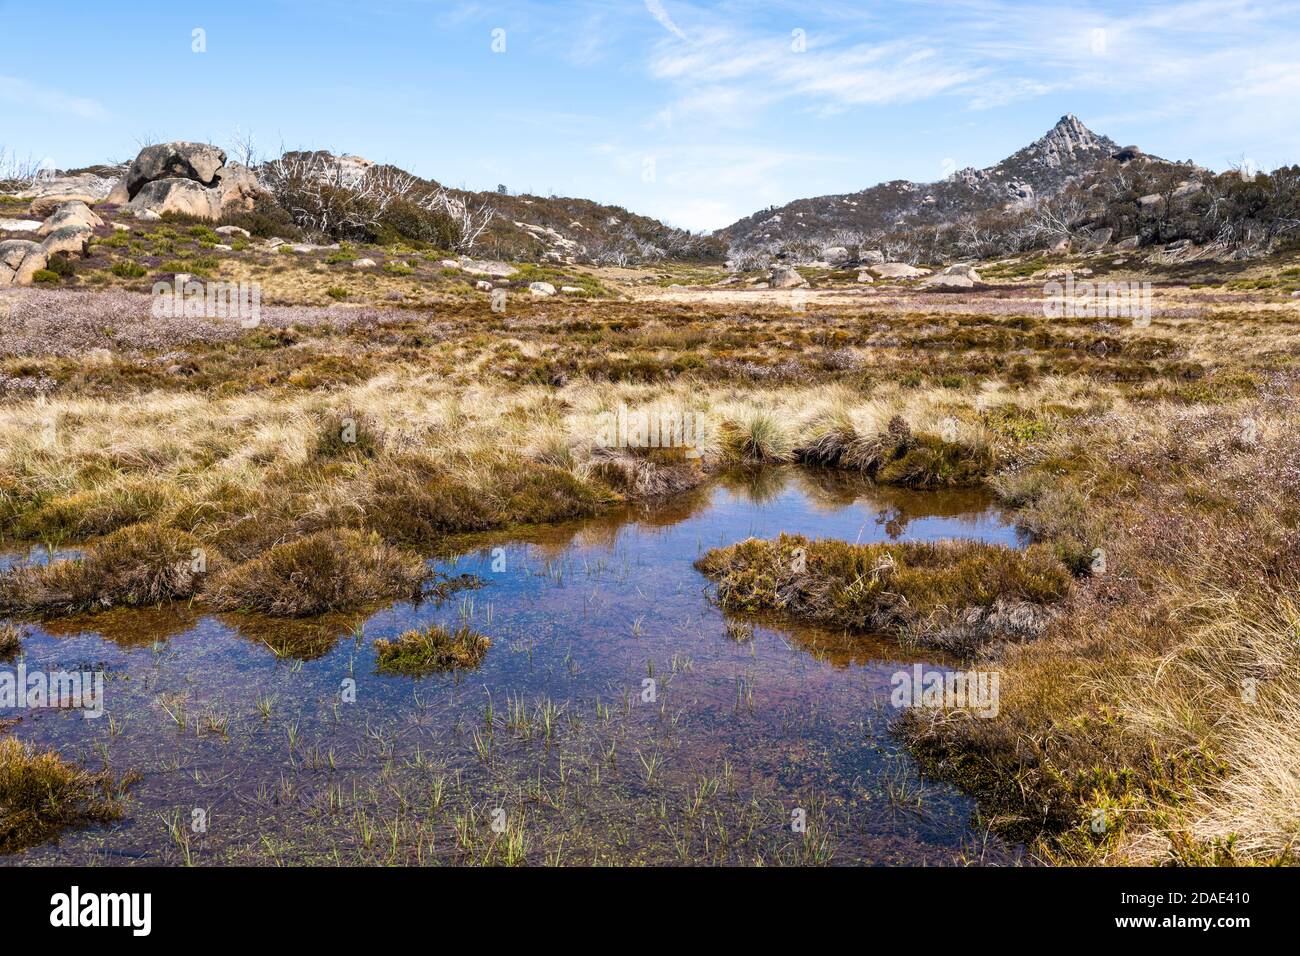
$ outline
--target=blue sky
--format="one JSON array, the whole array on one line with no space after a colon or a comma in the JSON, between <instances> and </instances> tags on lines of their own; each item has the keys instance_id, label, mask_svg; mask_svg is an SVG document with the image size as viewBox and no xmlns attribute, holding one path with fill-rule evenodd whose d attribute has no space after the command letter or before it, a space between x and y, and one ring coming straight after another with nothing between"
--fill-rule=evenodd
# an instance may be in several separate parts
<instances>
[{"instance_id":1,"label":"blue sky","mask_svg":"<svg viewBox=\"0 0 1300 956\"><path fill-rule=\"evenodd\" d=\"M446 2L410 0L262 0L256 3L0 2L0 145L64 168L133 157L141 140L188 139L230 144L236 129L252 133L261 149L321 147L393 163L450 185L587 196L695 229L717 228L760 208L805 196L852 191L892 178L934 181L955 167L989 165L1042 134L1069 111L1096 131L1161 155L1222 169L1245 158L1264 170L1300 159L1300 5L1289 2L938 2L905 1L696 3L661 0ZM193 29L203 29L207 52L193 52Z\"/></svg>"}]
</instances>

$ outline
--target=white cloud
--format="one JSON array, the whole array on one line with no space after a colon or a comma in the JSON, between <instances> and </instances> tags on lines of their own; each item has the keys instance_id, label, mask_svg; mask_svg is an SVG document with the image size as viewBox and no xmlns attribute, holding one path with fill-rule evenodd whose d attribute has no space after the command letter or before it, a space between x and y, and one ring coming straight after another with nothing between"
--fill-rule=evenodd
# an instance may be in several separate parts
<instances>
[{"instance_id":1,"label":"white cloud","mask_svg":"<svg viewBox=\"0 0 1300 956\"><path fill-rule=\"evenodd\" d=\"M823 117L856 106L900 104L927 99L977 81L983 71L942 57L935 49L906 41L854 45L837 48L821 44L815 36L808 36L806 49L796 50L789 37L750 35L716 27L693 35L686 45L660 43L649 64L651 75L678 88L678 97L658 114L657 121L666 124L688 118L701 118L733 126L756 122L762 112L780 101L796 100L798 108Z\"/></svg>"},{"instance_id":2,"label":"white cloud","mask_svg":"<svg viewBox=\"0 0 1300 956\"><path fill-rule=\"evenodd\" d=\"M986 110L1057 93L1123 95L1133 91L1172 114L1195 114L1207 99L1261 97L1271 110L1295 93L1295 47L1300 41L1300 4L1235 0L1192 0L1154 5L1067 0L1045 6L995 0L973 0L939 7L928 0L912 0L893 19L871 20L854 5L814 5L806 10L820 25L808 25L805 52L796 52L786 32L737 25L739 18L681 4L691 22L686 44L665 39L656 44L647 63L650 76L673 86L676 97L657 117L661 123L693 118L756 123L762 110L791 99L812 115L828 116L856 108L922 102L945 96L961 96L968 109ZM776 5L783 15L795 9Z\"/></svg>"},{"instance_id":3,"label":"white cloud","mask_svg":"<svg viewBox=\"0 0 1300 956\"><path fill-rule=\"evenodd\" d=\"M646 9L655 20L669 32L681 39L686 39L685 34L672 20L660 0L644 0Z\"/></svg>"},{"instance_id":4,"label":"white cloud","mask_svg":"<svg viewBox=\"0 0 1300 956\"><path fill-rule=\"evenodd\" d=\"M810 167L822 167L847 161L810 151L788 151L741 144L658 144L642 147L602 143L591 147L593 154L603 157L617 177L637 192L634 208L676 226L694 230L722 228L758 207L785 201L783 186L791 176L806 174ZM644 180L647 159L653 159L654 181Z\"/></svg>"},{"instance_id":5,"label":"white cloud","mask_svg":"<svg viewBox=\"0 0 1300 956\"><path fill-rule=\"evenodd\" d=\"M83 119L100 120L108 118L108 111L98 102L89 98L69 96L59 91L39 86L20 78L0 76L0 100L44 112L75 116Z\"/></svg>"},{"instance_id":6,"label":"white cloud","mask_svg":"<svg viewBox=\"0 0 1300 956\"><path fill-rule=\"evenodd\" d=\"M740 210L730 203L711 199L697 199L679 203L670 203L659 208L658 213L664 222L694 232L714 230L730 224L750 213L749 209Z\"/></svg>"}]
</instances>

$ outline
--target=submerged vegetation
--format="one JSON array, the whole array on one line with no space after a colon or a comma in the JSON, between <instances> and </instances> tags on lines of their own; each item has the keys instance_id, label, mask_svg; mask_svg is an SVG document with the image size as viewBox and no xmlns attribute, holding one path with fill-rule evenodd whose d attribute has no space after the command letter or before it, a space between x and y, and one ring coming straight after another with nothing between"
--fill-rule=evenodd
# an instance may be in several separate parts
<instances>
[{"instance_id":1,"label":"submerged vegetation","mask_svg":"<svg viewBox=\"0 0 1300 956\"><path fill-rule=\"evenodd\" d=\"M380 671L418 675L434 672L475 668L480 664L492 643L489 638L464 625L452 631L438 625L434 625L426 629L406 631L392 641L378 639L375 643Z\"/></svg>"},{"instance_id":2,"label":"submerged vegetation","mask_svg":"<svg viewBox=\"0 0 1300 956\"><path fill-rule=\"evenodd\" d=\"M6 300L23 319L0 328L0 532L6 544L46 545L56 559L0 574L0 610L55 626L64 618L162 605L217 609L260 647L293 653L249 622L247 611L312 627L313 658L359 625L333 617L427 594L429 557L459 548L462 536L597 516L606 510L685 492L726 467L790 462L916 490L988 487L1033 541L1026 549L971 543L850 544L782 536L709 551L700 561L726 611L780 612L865 641L864 631L962 655L1002 675L998 716L908 711L897 727L929 769L979 795L997 829L1025 840L1037 859L1073 863L1294 861L1300 797L1296 651L1300 477L1296 476L1300 327L1294 305L1265 281L1294 264L1263 262L1249 275L1198 273L1198 289L1171 281L1159 289L1151 323L1113 317L1044 319L1039 284L1020 280L1059 259L1005 263L985 289L937 297L883 281L858 297L818 277L806 312L793 313L777 301L671 288L671 266L645 281L665 298L635 298L641 287L619 274L595 274L582 288L620 290L619 300L513 298L500 313L461 279L433 282L439 257L401 253L413 275L341 269L311 255L217 256L214 275L266 279L268 308L259 329L200 319L149 320L146 296L127 291L18 290ZM467 627L426 629L375 643L382 671L417 674L529 658L535 634L506 640L485 660L486 639ZM605 442L610 415L690 414L700 424L689 449ZM574 756L591 776L637 773L625 799L648 805L660 770L655 753L627 754L612 737ZM483 838L483 808L466 796L457 841L467 858L538 861L512 816L508 836ZM81 276L136 282L107 240L79 265ZM501 713L468 737L484 767L500 758ZM824 863L831 851L781 845L752 855ZM739 655L762 641L746 621L725 625ZM737 720L752 706L753 682L735 674ZM702 815L671 819L703 846ZM346 285L348 303L328 308L276 302L324 302ZM521 741L536 722L531 712L509 718ZM1098 258L1089 267L1125 276L1120 265ZM117 241L188 244L164 235ZM728 787L722 770L698 787Z\"/></svg>"}]
</instances>

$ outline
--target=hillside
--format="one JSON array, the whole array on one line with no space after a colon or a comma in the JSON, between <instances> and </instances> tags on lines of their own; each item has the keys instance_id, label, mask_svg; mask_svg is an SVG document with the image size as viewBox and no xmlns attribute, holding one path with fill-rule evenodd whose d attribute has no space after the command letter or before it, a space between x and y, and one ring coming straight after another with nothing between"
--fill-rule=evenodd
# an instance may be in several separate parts
<instances>
[{"instance_id":1,"label":"hillside","mask_svg":"<svg viewBox=\"0 0 1300 956\"><path fill-rule=\"evenodd\" d=\"M764 268L777 259L790 263L851 262L866 256L913 263L982 259L1053 249L1097 250L1109 243L1138 247L1183 243L1197 248L1190 254L1239 259L1273 252L1300 232L1300 167L1282 167L1267 174L1245 170L1216 174L1189 161L1170 161L1096 133L1068 114L1041 137L990 167L960 169L940 182L889 181L854 193L807 198L755 213L712 235L695 234L616 206L579 198L461 190L353 155L337 155L323 150L286 152L265 162L245 153L241 164L212 144L173 142L147 146L133 164L0 180L0 193L31 201L30 214L44 218L62 200L130 206L139 215L185 215L245 229L255 238L399 245L518 262L623 266L669 261L730 263L736 269Z\"/></svg>"},{"instance_id":2,"label":"hillside","mask_svg":"<svg viewBox=\"0 0 1300 956\"><path fill-rule=\"evenodd\" d=\"M736 222L717 234L736 253L758 250L781 252L816 252L825 246L851 246L866 240L888 245L892 238L899 242L918 228L953 226L981 221L996 229L1000 220L1007 225L1074 188L1088 188L1131 179L1140 169L1143 179L1170 174L1186 179L1198 173L1198 167L1149 156L1136 147L1121 147L1107 136L1096 134L1073 115L1065 115L1039 139L988 168L962 168L944 180L927 184L895 179L854 193L807 198L761 211Z\"/></svg>"}]
</instances>

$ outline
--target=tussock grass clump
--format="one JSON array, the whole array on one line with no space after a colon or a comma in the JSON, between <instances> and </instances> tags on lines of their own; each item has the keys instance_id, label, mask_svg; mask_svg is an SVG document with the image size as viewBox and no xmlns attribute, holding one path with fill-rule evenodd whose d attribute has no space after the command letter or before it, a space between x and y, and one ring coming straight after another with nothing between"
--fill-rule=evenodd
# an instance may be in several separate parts
<instances>
[{"instance_id":1,"label":"tussock grass clump","mask_svg":"<svg viewBox=\"0 0 1300 956\"><path fill-rule=\"evenodd\" d=\"M97 543L81 558L54 562L46 566L18 568L0 577L0 609L22 613L62 614L97 610L114 606L145 606L192 597L197 590L206 565L198 539L184 532L154 524L139 524L120 529Z\"/></svg>"},{"instance_id":2,"label":"tussock grass clump","mask_svg":"<svg viewBox=\"0 0 1300 956\"><path fill-rule=\"evenodd\" d=\"M735 643L742 644L752 641L755 633L753 624L748 622L729 617L725 622L724 630L727 637Z\"/></svg>"},{"instance_id":3,"label":"tussock grass clump","mask_svg":"<svg viewBox=\"0 0 1300 956\"><path fill-rule=\"evenodd\" d=\"M403 462L400 467L379 469L372 480L370 494L365 504L365 523L388 539L412 545L430 545L451 534L489 530L498 524L498 516L488 500L469 485L452 480L430 463L428 470L422 470L414 462Z\"/></svg>"},{"instance_id":4,"label":"tussock grass clump","mask_svg":"<svg viewBox=\"0 0 1300 956\"><path fill-rule=\"evenodd\" d=\"M325 461L351 456L374 458L382 451L382 436L380 424L369 416L358 412L346 412L330 416L319 427L311 453L313 459Z\"/></svg>"},{"instance_id":5,"label":"tussock grass clump","mask_svg":"<svg viewBox=\"0 0 1300 956\"><path fill-rule=\"evenodd\" d=\"M110 270L113 275L122 278L140 278L147 274L148 270L143 266L133 261L127 260L118 260L113 263Z\"/></svg>"},{"instance_id":6,"label":"tussock grass clump","mask_svg":"<svg viewBox=\"0 0 1300 956\"><path fill-rule=\"evenodd\" d=\"M492 644L490 639L465 625L453 631L435 624L424 630L408 630L393 640L377 640L375 644L380 672L398 673L416 676L428 673L478 667Z\"/></svg>"},{"instance_id":7,"label":"tussock grass clump","mask_svg":"<svg viewBox=\"0 0 1300 956\"><path fill-rule=\"evenodd\" d=\"M988 449L964 442L948 441L928 433L914 433L903 417L893 415L885 430L870 438L861 435L845 413L833 410L813 422L806 437L793 452L794 459L808 464L862 471L880 483L923 489L965 487L980 484L993 469L993 458Z\"/></svg>"},{"instance_id":8,"label":"tussock grass clump","mask_svg":"<svg viewBox=\"0 0 1300 956\"><path fill-rule=\"evenodd\" d=\"M427 572L421 559L385 544L378 536L349 529L316 533L271 547L265 554L224 571L215 578L207 597L219 610L250 610L274 616L301 617L358 607L399 598L417 599Z\"/></svg>"},{"instance_id":9,"label":"tussock grass clump","mask_svg":"<svg viewBox=\"0 0 1300 956\"><path fill-rule=\"evenodd\" d=\"M868 456L873 457L872 443L864 440L858 433L857 427L843 406L835 406L818 416L809 424L800 443L793 451L793 458L804 464L834 468L854 468L866 471Z\"/></svg>"},{"instance_id":10,"label":"tussock grass clump","mask_svg":"<svg viewBox=\"0 0 1300 956\"><path fill-rule=\"evenodd\" d=\"M0 738L0 854L16 853L50 839L67 827L109 822L120 815L115 800L110 774L89 772L66 761L54 751L35 751L13 737Z\"/></svg>"},{"instance_id":11,"label":"tussock grass clump","mask_svg":"<svg viewBox=\"0 0 1300 956\"><path fill-rule=\"evenodd\" d=\"M364 505L366 525L392 541L421 546L435 545L448 535L485 531L516 524L549 523L589 516L609 501L609 496L562 468L523 460L500 461L454 472L424 456L401 456L382 463L375 468L368 499Z\"/></svg>"},{"instance_id":12,"label":"tussock grass clump","mask_svg":"<svg viewBox=\"0 0 1300 956\"><path fill-rule=\"evenodd\" d=\"M0 661L7 660L16 655L21 648L21 629L16 625L10 622L0 622Z\"/></svg>"},{"instance_id":13,"label":"tussock grass clump","mask_svg":"<svg viewBox=\"0 0 1300 956\"><path fill-rule=\"evenodd\" d=\"M980 484L992 469L992 457L986 450L955 442L949 442L930 434L920 433L904 448L895 448L893 457L888 458L875 473L874 478L881 483L923 489L965 487Z\"/></svg>"},{"instance_id":14,"label":"tussock grass clump","mask_svg":"<svg viewBox=\"0 0 1300 956\"><path fill-rule=\"evenodd\" d=\"M724 460L736 463L784 462L790 460L793 450L793 443L787 431L775 415L766 411L753 411L739 421L725 421L720 427L720 447Z\"/></svg>"},{"instance_id":15,"label":"tussock grass clump","mask_svg":"<svg viewBox=\"0 0 1300 956\"><path fill-rule=\"evenodd\" d=\"M588 474L610 488L632 499L649 499L674 494L698 485L707 477L707 473L697 461L688 460L681 456L678 449L599 449L588 464Z\"/></svg>"},{"instance_id":16,"label":"tussock grass clump","mask_svg":"<svg viewBox=\"0 0 1300 956\"><path fill-rule=\"evenodd\" d=\"M753 539L707 552L695 566L717 582L718 601L726 610L751 611L781 610L812 622L859 631L888 632L917 643L968 652L992 640L1036 638L1051 618L1050 607L1070 592L1070 575L1046 548L1035 546L1023 552L998 545L970 542L851 544L833 540L817 541L784 534L774 541Z\"/></svg>"},{"instance_id":17,"label":"tussock grass clump","mask_svg":"<svg viewBox=\"0 0 1300 956\"><path fill-rule=\"evenodd\" d=\"M129 525L156 520L166 513L177 501L177 489L151 479L118 482L92 488L49 500L33 512L26 515L18 528L18 534L23 537L64 536L80 539L107 534Z\"/></svg>"}]
</instances>

